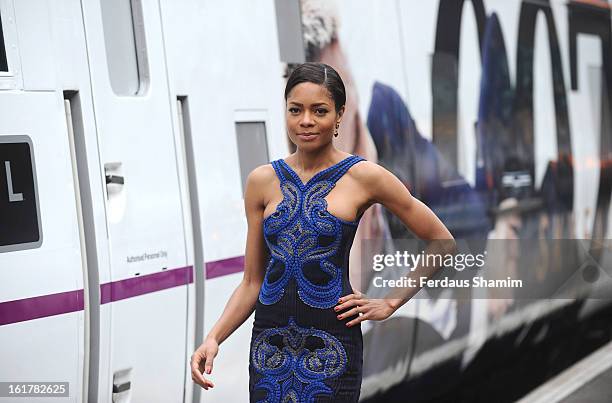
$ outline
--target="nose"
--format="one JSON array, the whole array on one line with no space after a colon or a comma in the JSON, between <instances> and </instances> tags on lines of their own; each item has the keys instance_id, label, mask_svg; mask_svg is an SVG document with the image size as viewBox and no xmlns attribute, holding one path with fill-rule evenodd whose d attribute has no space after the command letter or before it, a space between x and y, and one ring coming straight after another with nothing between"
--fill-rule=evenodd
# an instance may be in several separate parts
<instances>
[{"instance_id":1,"label":"nose","mask_svg":"<svg viewBox=\"0 0 612 403\"><path fill-rule=\"evenodd\" d=\"M307 127L314 125L314 121L311 112L307 110L303 115L303 116L300 122L300 126Z\"/></svg>"}]
</instances>

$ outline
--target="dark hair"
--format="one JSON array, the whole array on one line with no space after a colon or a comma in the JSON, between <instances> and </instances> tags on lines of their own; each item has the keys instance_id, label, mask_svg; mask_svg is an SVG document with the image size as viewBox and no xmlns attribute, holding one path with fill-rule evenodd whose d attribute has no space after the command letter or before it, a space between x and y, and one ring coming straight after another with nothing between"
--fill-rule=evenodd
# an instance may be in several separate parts
<instances>
[{"instance_id":1,"label":"dark hair","mask_svg":"<svg viewBox=\"0 0 612 403\"><path fill-rule=\"evenodd\" d=\"M298 65L292 72L287 81L284 96L286 101L291 90L297 85L306 82L322 85L328 90L335 104L335 109L337 113L346 102L346 95L344 83L337 71L330 66L323 63L308 62Z\"/></svg>"}]
</instances>

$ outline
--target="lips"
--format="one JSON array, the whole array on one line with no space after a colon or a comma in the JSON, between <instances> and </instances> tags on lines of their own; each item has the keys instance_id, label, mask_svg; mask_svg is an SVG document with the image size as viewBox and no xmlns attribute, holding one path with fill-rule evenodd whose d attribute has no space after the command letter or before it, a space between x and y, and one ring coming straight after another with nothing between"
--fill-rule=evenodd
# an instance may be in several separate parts
<instances>
[{"instance_id":1,"label":"lips","mask_svg":"<svg viewBox=\"0 0 612 403\"><path fill-rule=\"evenodd\" d=\"M318 134L317 133L307 132L305 133L298 133L298 135L301 139L306 140L311 140L317 137Z\"/></svg>"}]
</instances>

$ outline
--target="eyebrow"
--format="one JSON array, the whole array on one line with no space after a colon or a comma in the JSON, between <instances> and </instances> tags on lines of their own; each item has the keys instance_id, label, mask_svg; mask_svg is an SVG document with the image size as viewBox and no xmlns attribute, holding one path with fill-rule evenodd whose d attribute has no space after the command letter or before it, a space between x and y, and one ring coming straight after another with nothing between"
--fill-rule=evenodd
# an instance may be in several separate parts
<instances>
[{"instance_id":1,"label":"eyebrow","mask_svg":"<svg viewBox=\"0 0 612 403\"><path fill-rule=\"evenodd\" d=\"M312 106L322 106L320 105L328 106L328 103L324 102L319 102L321 103L313 103ZM288 102L291 104L293 104L299 106L303 106L303 104L293 101Z\"/></svg>"}]
</instances>

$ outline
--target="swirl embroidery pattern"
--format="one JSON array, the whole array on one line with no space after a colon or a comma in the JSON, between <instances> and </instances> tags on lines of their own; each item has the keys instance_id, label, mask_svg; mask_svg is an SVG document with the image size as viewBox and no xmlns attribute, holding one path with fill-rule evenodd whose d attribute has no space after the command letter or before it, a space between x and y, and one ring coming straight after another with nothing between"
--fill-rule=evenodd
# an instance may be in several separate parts
<instances>
[{"instance_id":1,"label":"swirl embroidery pattern","mask_svg":"<svg viewBox=\"0 0 612 403\"><path fill-rule=\"evenodd\" d=\"M358 220L352 222L343 220L328 212L325 197L333 188L340 177L354 164L364 159L353 155L314 175L307 183L303 184L300 178L282 159L271 162L281 181L281 188L283 199L273 214L265 218L263 224L266 242L271 252L271 259L261 289L259 299L262 304L269 305L276 303L283 297L285 287L291 278L296 278L299 298L307 305L321 309L333 307L342 294L342 277L340 269L328 259L337 254L339 249L343 224L356 226ZM314 262L318 263L319 269L328 280L322 285L309 280L304 270L305 265ZM280 277L274 281L270 281L269 270L278 260L284 264L284 269ZM328 243L319 242L321 236L333 240ZM283 168L289 175L289 180L283 173Z\"/></svg>"},{"instance_id":2,"label":"swirl embroidery pattern","mask_svg":"<svg viewBox=\"0 0 612 403\"><path fill-rule=\"evenodd\" d=\"M267 391L267 398L257 403L278 402L312 402L317 394L331 395L332 391L323 380L339 376L346 370L347 358L344 348L339 340L325 331L313 328L308 329L297 325L293 317L290 317L288 326L277 328L272 328L262 331L254 341L251 354L251 362L256 371L263 376L255 386L256 389L263 389Z\"/></svg>"}]
</instances>

